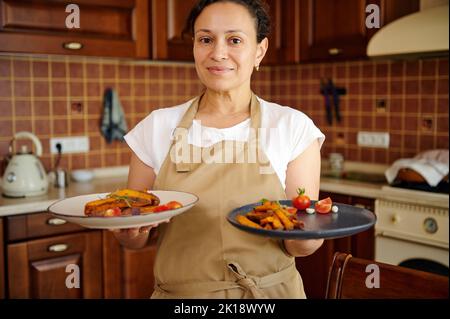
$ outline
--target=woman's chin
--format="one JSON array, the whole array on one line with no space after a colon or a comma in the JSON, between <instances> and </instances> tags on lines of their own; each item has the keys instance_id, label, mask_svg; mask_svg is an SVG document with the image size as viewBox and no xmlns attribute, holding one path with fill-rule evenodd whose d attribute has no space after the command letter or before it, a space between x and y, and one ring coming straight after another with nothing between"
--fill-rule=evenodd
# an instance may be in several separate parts
<instances>
[{"instance_id":1,"label":"woman's chin","mask_svg":"<svg viewBox=\"0 0 450 319\"><path fill-rule=\"evenodd\" d=\"M232 90L235 86L228 82L229 83L224 83L224 81L210 81L205 85L208 90L218 92L224 92Z\"/></svg>"}]
</instances>

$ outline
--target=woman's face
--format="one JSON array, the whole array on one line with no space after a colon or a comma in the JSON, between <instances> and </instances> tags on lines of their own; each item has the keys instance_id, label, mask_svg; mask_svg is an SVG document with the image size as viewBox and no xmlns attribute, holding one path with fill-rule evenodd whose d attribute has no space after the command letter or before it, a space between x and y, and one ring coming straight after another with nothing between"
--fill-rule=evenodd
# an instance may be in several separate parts
<instances>
[{"instance_id":1,"label":"woman's face","mask_svg":"<svg viewBox=\"0 0 450 319\"><path fill-rule=\"evenodd\" d=\"M267 49L267 38L258 44L256 38L256 31L255 20L244 6L230 2L219 2L207 6L198 17L194 26L194 56L197 73L202 83L209 89L221 92L237 89L245 85L250 86L250 79L254 67L260 63Z\"/></svg>"}]
</instances>

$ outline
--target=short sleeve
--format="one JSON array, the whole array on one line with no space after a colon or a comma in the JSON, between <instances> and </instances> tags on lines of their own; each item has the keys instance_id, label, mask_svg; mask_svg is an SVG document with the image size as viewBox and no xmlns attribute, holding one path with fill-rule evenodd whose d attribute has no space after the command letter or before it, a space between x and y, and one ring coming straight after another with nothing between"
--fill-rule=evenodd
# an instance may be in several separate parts
<instances>
[{"instance_id":1,"label":"short sleeve","mask_svg":"<svg viewBox=\"0 0 450 319\"><path fill-rule=\"evenodd\" d=\"M155 117L152 111L146 118L141 121L131 130L126 134L124 138L127 144L141 161L147 165L153 168L155 167L155 160L152 156L153 152L150 151L155 147L153 131L154 133L156 129L155 124Z\"/></svg>"},{"instance_id":2,"label":"short sleeve","mask_svg":"<svg viewBox=\"0 0 450 319\"><path fill-rule=\"evenodd\" d=\"M292 161L298 157L306 149L310 146L312 142L318 139L319 143L319 148L321 148L325 140L325 136L320 130L313 122L310 118L303 113L299 112L295 112L295 116L293 116L293 122L291 122L292 136L291 143L291 155L289 161ZM301 125L297 124L301 122Z\"/></svg>"}]
</instances>

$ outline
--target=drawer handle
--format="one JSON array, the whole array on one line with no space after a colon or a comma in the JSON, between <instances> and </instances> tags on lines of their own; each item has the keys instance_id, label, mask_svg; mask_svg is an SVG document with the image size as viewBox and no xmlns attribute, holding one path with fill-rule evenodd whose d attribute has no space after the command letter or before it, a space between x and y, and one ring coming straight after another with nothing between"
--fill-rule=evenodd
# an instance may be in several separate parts
<instances>
[{"instance_id":1,"label":"drawer handle","mask_svg":"<svg viewBox=\"0 0 450 319\"><path fill-rule=\"evenodd\" d=\"M69 245L65 244L56 244L48 247L48 251L51 252L62 252L66 251L69 247Z\"/></svg>"},{"instance_id":2,"label":"drawer handle","mask_svg":"<svg viewBox=\"0 0 450 319\"><path fill-rule=\"evenodd\" d=\"M59 218L51 218L47 220L47 224L49 225L56 226L63 225L67 223L67 221Z\"/></svg>"},{"instance_id":3,"label":"drawer handle","mask_svg":"<svg viewBox=\"0 0 450 319\"><path fill-rule=\"evenodd\" d=\"M353 206L360 208L367 209L367 207L365 205L361 204L356 204Z\"/></svg>"},{"instance_id":4,"label":"drawer handle","mask_svg":"<svg viewBox=\"0 0 450 319\"><path fill-rule=\"evenodd\" d=\"M63 43L63 48L70 50L80 50L83 46L83 44L78 42L65 42L67 43Z\"/></svg>"},{"instance_id":5,"label":"drawer handle","mask_svg":"<svg viewBox=\"0 0 450 319\"><path fill-rule=\"evenodd\" d=\"M337 48L330 48L328 51L329 55L335 56L341 54L342 52L342 50Z\"/></svg>"}]
</instances>

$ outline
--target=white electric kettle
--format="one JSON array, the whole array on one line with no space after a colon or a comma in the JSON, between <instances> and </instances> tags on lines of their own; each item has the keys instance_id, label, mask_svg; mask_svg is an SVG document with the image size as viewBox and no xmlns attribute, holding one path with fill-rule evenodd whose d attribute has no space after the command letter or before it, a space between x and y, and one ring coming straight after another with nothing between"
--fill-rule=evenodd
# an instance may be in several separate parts
<instances>
[{"instance_id":1,"label":"white electric kettle","mask_svg":"<svg viewBox=\"0 0 450 319\"><path fill-rule=\"evenodd\" d=\"M47 193L48 189L48 179L44 168L39 158L42 154L42 145L38 138L33 134L29 132L17 132L14 136L10 143L9 151L11 157L4 173L2 181L2 191L4 196L11 197L24 197L41 195ZM21 151L14 154L13 147L14 141L18 139L31 139L35 147L35 154L28 150L26 146L23 144Z\"/></svg>"}]
</instances>

